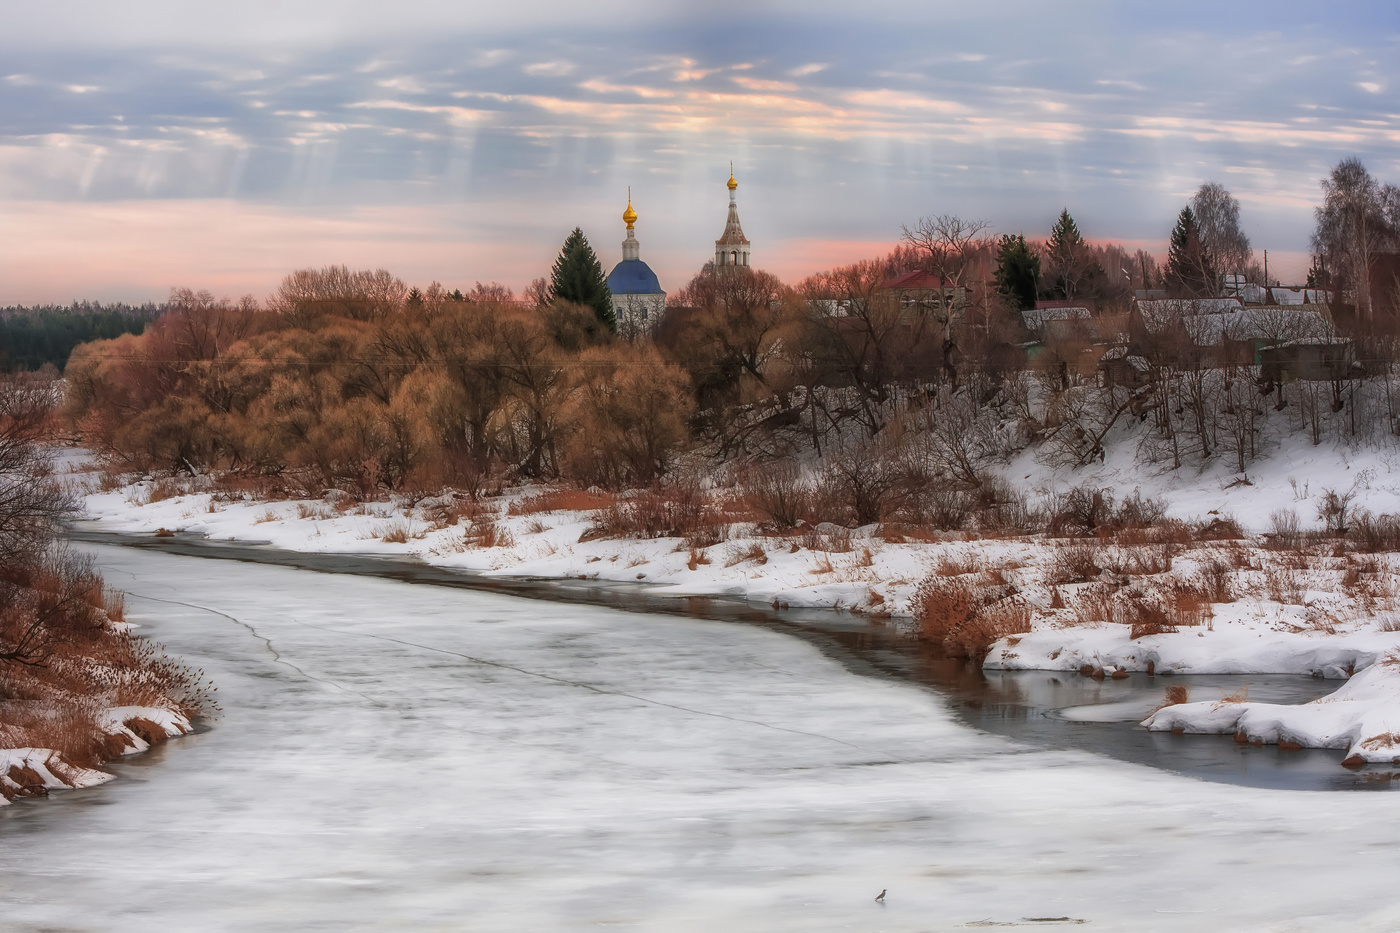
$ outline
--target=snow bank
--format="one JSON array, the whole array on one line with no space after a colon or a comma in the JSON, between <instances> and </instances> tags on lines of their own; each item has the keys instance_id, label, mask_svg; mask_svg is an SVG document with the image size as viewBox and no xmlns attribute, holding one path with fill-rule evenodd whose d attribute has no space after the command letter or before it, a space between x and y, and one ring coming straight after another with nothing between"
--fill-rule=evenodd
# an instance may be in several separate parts
<instances>
[{"instance_id":1,"label":"snow bank","mask_svg":"<svg viewBox=\"0 0 1400 933\"><path fill-rule=\"evenodd\" d=\"M1164 707L1142 723L1150 731L1236 735L1237 741L1301 747L1346 749L1345 765L1356 766L1374 762L1400 763L1400 654L1393 654L1359 672L1332 694L1306 704L1290 705L1223 700L1211 703L1188 703Z\"/></svg>"},{"instance_id":2,"label":"snow bank","mask_svg":"<svg viewBox=\"0 0 1400 933\"><path fill-rule=\"evenodd\" d=\"M0 748L0 806L8 805L13 796L41 796L52 790L95 786L111 780L113 776L103 771L75 766L65 761L56 750L41 748ZM158 741L190 733L193 727L183 714L162 707L124 706L109 708L102 713L98 723L110 735L120 736L126 745L126 756L150 749L153 739Z\"/></svg>"},{"instance_id":3,"label":"snow bank","mask_svg":"<svg viewBox=\"0 0 1400 933\"><path fill-rule=\"evenodd\" d=\"M122 736L129 746L125 754L134 754L150 749L153 740L161 740L187 734L193 730L190 721L181 713L161 707L125 706L108 709L100 720L103 727L109 734Z\"/></svg>"},{"instance_id":4,"label":"snow bank","mask_svg":"<svg viewBox=\"0 0 1400 933\"><path fill-rule=\"evenodd\" d=\"M41 795L55 789L90 787L111 780L111 775L100 771L77 767L63 761L55 750L40 748L0 749L0 786L4 791L0 796L0 806L8 805L11 797L18 795Z\"/></svg>"},{"instance_id":5,"label":"snow bank","mask_svg":"<svg viewBox=\"0 0 1400 933\"><path fill-rule=\"evenodd\" d=\"M983 665L988 669L1077 671L1087 666L1098 670L1190 674L1292 673L1343 680L1353 672L1370 666L1398 644L1395 632L1359 632L1335 636L1259 630L1248 627L1185 630L1131 640L1128 626L1107 625L1044 629L996 643Z\"/></svg>"},{"instance_id":6,"label":"snow bank","mask_svg":"<svg viewBox=\"0 0 1400 933\"><path fill-rule=\"evenodd\" d=\"M442 526L430 517L440 500L420 502L411 507L371 501L342 512L331 499L291 501L219 501L205 492L149 501L149 484L139 483L119 490L87 494L85 504L92 530L149 535L162 530L228 541L259 542L298 552L373 554L417 558L431 564L489 575L647 583L663 595L740 597L763 605L850 609L882 615L908 615L914 591L939 556L967 551L964 541L940 545L887 543L875 537L875 527L849 530L849 550L826 552L799 548L794 540L759 536L738 528L731 540L693 551L678 539L582 539L594 527L590 511L569 511L508 515L509 504L536 490L525 489L490 503L504 545L480 548L464 544L464 524Z\"/></svg>"}]
</instances>

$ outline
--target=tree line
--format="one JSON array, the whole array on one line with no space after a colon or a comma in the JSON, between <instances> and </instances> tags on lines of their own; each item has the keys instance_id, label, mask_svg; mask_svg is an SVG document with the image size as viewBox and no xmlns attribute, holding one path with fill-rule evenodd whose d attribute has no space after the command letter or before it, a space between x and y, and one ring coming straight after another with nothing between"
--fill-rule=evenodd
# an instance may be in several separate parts
<instances>
[{"instance_id":1,"label":"tree line","mask_svg":"<svg viewBox=\"0 0 1400 933\"><path fill-rule=\"evenodd\" d=\"M122 303L110 304L77 302L66 306L13 306L0 308L0 372L33 371L48 365L62 371L74 347L92 340L113 338L126 333L140 333L148 323L161 314L165 308L154 304L133 306Z\"/></svg>"},{"instance_id":2,"label":"tree line","mask_svg":"<svg viewBox=\"0 0 1400 933\"><path fill-rule=\"evenodd\" d=\"M580 229L570 233L548 278L537 279L521 300L502 286L478 284L468 292L411 288L390 273L333 267L291 273L267 302L217 300L207 292L173 291L166 312L143 331L81 346L68 364L68 413L90 442L130 469L232 474L314 495L332 486L359 492L473 488L520 478L619 488L657 483L684 457L710 463L780 460L809 453L823 463L887 464L891 475L909 475L910 457L966 490L987 487L989 465L1030 443L1047 459L1077 465L1101 459L1115 428L1142 425L1141 456L1175 465L1228 454L1243 471L1259 451L1266 424L1291 425L1314 436L1371 437L1396 425L1389 375L1395 342L1375 329L1356 331L1361 365L1341 367L1326 379L1284 384L1262 370L1250 352L1221 355L1180 319L1148 332L1128 314L1136 287L1184 297L1218 293L1227 270L1258 276L1237 201L1221 185L1202 184L1178 216L1168 260L1088 241L1065 209L1043 242L1016 235L994 237L985 222L938 214L910 224L890 254L819 273L791 285L762 270L702 268L671 300L657 331L619 338L600 264ZM1356 257L1353 165L1344 161L1324 183L1316 266L1333 286L1335 321L1323 317L1330 336L1377 316L1357 313ZM1019 312L1045 298L1094 304L1094 316L1049 338L1029 334ZM1376 253L1394 189L1376 183L1365 246ZM1109 378L1099 360L1110 344L1133 379ZM1297 338L1292 317L1280 315L1273 345Z\"/></svg>"}]
</instances>

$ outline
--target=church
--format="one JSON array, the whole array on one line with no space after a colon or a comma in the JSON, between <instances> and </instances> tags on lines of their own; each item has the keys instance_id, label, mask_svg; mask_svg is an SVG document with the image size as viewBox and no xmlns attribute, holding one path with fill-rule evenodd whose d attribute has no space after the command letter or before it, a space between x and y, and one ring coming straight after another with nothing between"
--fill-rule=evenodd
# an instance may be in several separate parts
<instances>
[{"instance_id":1,"label":"church","mask_svg":"<svg viewBox=\"0 0 1400 933\"><path fill-rule=\"evenodd\" d=\"M635 226L638 216L632 205L629 189L627 206L622 216L628 234L622 244L622 259L607 277L607 285L611 293L619 335L630 338L654 331L665 309L666 295L655 273L640 257L640 246L635 234ZM736 269L750 269L751 244L743 232L738 215L736 195L738 185L731 165L731 174L726 184L729 194L728 215L722 235L715 242L714 268L717 275Z\"/></svg>"}]
</instances>

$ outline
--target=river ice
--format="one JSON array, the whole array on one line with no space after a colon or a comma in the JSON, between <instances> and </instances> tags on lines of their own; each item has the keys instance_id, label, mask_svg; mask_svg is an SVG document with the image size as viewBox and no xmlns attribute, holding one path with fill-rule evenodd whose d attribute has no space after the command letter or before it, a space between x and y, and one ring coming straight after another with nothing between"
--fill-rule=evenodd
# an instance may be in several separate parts
<instances>
[{"instance_id":1,"label":"river ice","mask_svg":"<svg viewBox=\"0 0 1400 933\"><path fill-rule=\"evenodd\" d=\"M1211 784L1079 752L1030 749L962 726L933 691L855 674L807 643L767 629L575 606L374 579L95 546L108 582L128 590L128 617L216 680L223 711L201 732L117 769L118 781L0 811L0 928L7 930L556 930L600 927L645 930L938 930L1050 917L1079 918L1102 930L1391 930L1400 925L1398 795L1305 793Z\"/></svg>"}]
</instances>

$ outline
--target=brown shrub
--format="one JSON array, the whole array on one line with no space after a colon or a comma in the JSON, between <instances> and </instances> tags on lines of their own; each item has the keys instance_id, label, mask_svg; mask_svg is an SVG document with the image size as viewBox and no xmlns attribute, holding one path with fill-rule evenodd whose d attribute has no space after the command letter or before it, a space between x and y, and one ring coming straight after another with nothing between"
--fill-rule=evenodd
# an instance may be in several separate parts
<instances>
[{"instance_id":1,"label":"brown shrub","mask_svg":"<svg viewBox=\"0 0 1400 933\"><path fill-rule=\"evenodd\" d=\"M737 477L749 508L765 518L771 527L781 530L793 528L802 520L812 518L814 501L812 484L803 474L801 466L790 457L766 462L745 464L738 470Z\"/></svg>"},{"instance_id":2,"label":"brown shrub","mask_svg":"<svg viewBox=\"0 0 1400 933\"><path fill-rule=\"evenodd\" d=\"M380 540L386 543L394 543L401 544L408 542L410 535L410 529L406 522L399 521L388 523L379 534Z\"/></svg>"},{"instance_id":3,"label":"brown shrub","mask_svg":"<svg viewBox=\"0 0 1400 933\"><path fill-rule=\"evenodd\" d=\"M1227 603L1235 600L1231 582L1232 576L1230 567L1218 558L1213 558L1206 562L1202 569L1201 575L1211 602L1216 603Z\"/></svg>"},{"instance_id":4,"label":"brown shrub","mask_svg":"<svg viewBox=\"0 0 1400 933\"><path fill-rule=\"evenodd\" d=\"M1130 626L1130 639L1134 640L1151 635L1173 633L1178 630L1167 607L1163 605L1158 594L1130 590L1122 594L1120 621Z\"/></svg>"},{"instance_id":5,"label":"brown shrub","mask_svg":"<svg viewBox=\"0 0 1400 933\"><path fill-rule=\"evenodd\" d=\"M1216 541L1245 539L1246 535L1233 516L1223 515L1201 525L1195 530L1194 537L1199 541Z\"/></svg>"},{"instance_id":6,"label":"brown shrub","mask_svg":"<svg viewBox=\"0 0 1400 933\"><path fill-rule=\"evenodd\" d=\"M1113 623L1118 621L1118 610L1113 598L1113 590L1105 585L1099 584L1081 591L1076 595L1073 605L1076 620L1081 623L1098 622Z\"/></svg>"},{"instance_id":7,"label":"brown shrub","mask_svg":"<svg viewBox=\"0 0 1400 933\"><path fill-rule=\"evenodd\" d=\"M617 501L594 514L593 527L580 540L608 537L660 538L669 537L683 538L688 546L700 548L711 546L725 540L730 524L752 518L751 514L704 493L694 484L675 484L641 492L627 499Z\"/></svg>"},{"instance_id":8,"label":"brown shrub","mask_svg":"<svg viewBox=\"0 0 1400 933\"><path fill-rule=\"evenodd\" d=\"M1283 604L1299 605L1303 603L1305 590L1302 580L1297 571L1290 567L1276 566L1266 570L1264 576L1264 588L1270 599Z\"/></svg>"},{"instance_id":9,"label":"brown shrub","mask_svg":"<svg viewBox=\"0 0 1400 933\"><path fill-rule=\"evenodd\" d=\"M1400 518L1390 514L1374 515L1367 510L1361 509L1353 513L1346 534L1358 549L1368 553L1389 552L1400 550Z\"/></svg>"},{"instance_id":10,"label":"brown shrub","mask_svg":"<svg viewBox=\"0 0 1400 933\"><path fill-rule=\"evenodd\" d=\"M819 531L814 528L805 531L800 540L801 546L810 550L827 553L846 553L852 551L852 541L850 531L840 527L828 526Z\"/></svg>"},{"instance_id":11,"label":"brown shrub","mask_svg":"<svg viewBox=\"0 0 1400 933\"><path fill-rule=\"evenodd\" d=\"M1172 584L1169 613L1173 623L1179 626L1193 627L1205 624L1213 617L1213 604L1209 584L1201 580L1180 580Z\"/></svg>"},{"instance_id":12,"label":"brown shrub","mask_svg":"<svg viewBox=\"0 0 1400 933\"><path fill-rule=\"evenodd\" d=\"M1030 632L1031 610L1009 587L975 585L958 579L941 576L935 573L924 580L913 599L914 616L921 637L935 643L951 656L981 660L995 642L1004 637Z\"/></svg>"},{"instance_id":13,"label":"brown shrub","mask_svg":"<svg viewBox=\"0 0 1400 933\"><path fill-rule=\"evenodd\" d=\"M1125 546L1114 549L1102 549L1100 560L1106 570L1123 575L1155 575L1165 573L1172 569L1173 555L1173 546L1168 544L1158 545Z\"/></svg>"},{"instance_id":14,"label":"brown shrub","mask_svg":"<svg viewBox=\"0 0 1400 933\"><path fill-rule=\"evenodd\" d=\"M1085 582L1098 577L1103 570L1099 564L1101 549L1093 544L1084 543L1062 545L1056 548L1047 568L1048 580L1055 584L1061 584Z\"/></svg>"}]
</instances>

